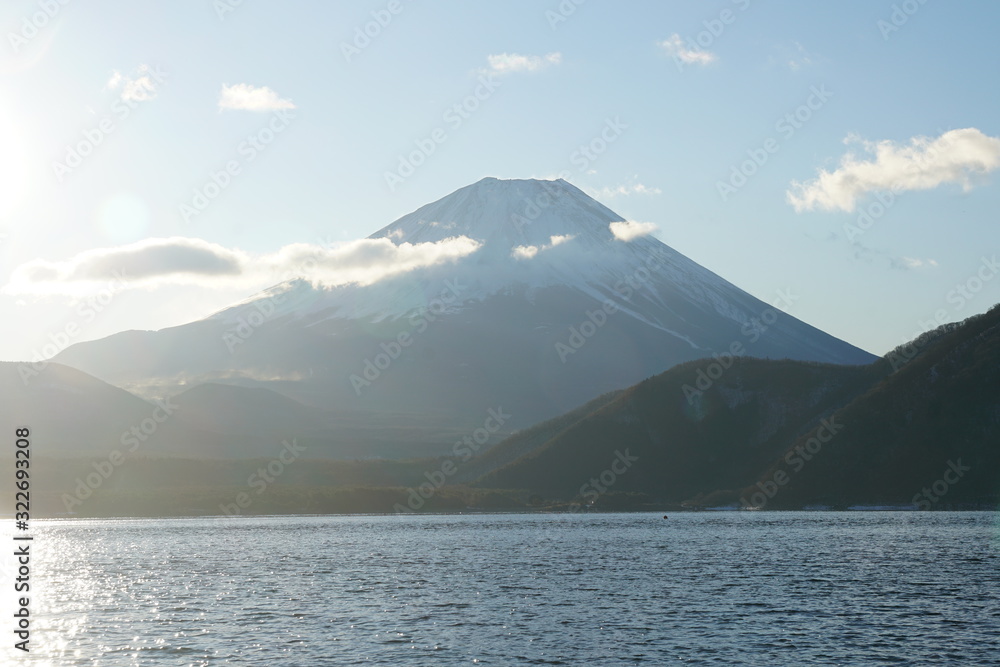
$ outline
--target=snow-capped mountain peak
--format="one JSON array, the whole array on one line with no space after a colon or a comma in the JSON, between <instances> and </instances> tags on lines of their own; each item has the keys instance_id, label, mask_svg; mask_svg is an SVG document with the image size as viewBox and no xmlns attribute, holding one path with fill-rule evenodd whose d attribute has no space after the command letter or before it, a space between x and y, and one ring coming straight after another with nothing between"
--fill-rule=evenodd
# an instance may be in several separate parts
<instances>
[{"instance_id":1,"label":"snow-capped mountain peak","mask_svg":"<svg viewBox=\"0 0 1000 667\"><path fill-rule=\"evenodd\" d=\"M628 224L624 218L563 179L553 180L485 178L400 218L369 237L391 239L397 243L438 242L451 237L465 236L482 243L482 248L464 260L371 286L380 292L368 316L398 318L422 300L413 298L413 289L434 295L445 277L460 278L469 286L454 307L470 301L480 302L495 294L524 288L530 297L535 290L548 287L571 288L601 302L611 299L619 301L622 311L669 333L667 294L652 285L666 282L670 293L680 293L741 324L747 319L740 308L733 308L733 295L749 296L650 235L641 234L623 241L612 227ZM637 285L648 287L641 300L655 304L657 313L641 314L644 307L628 302Z\"/></svg>"},{"instance_id":2,"label":"snow-capped mountain peak","mask_svg":"<svg viewBox=\"0 0 1000 667\"><path fill-rule=\"evenodd\" d=\"M437 243L456 237L467 237L481 244L474 253L462 259L389 277L369 285L346 285L322 290L297 280L284 283L216 316L231 319L258 300L289 292L321 292L289 302L309 302L308 307L288 306L288 311L298 317L330 319L395 319L410 315L447 288L448 280L465 286L448 307L459 310L465 303L482 301L501 292L526 289L529 296L539 288L558 286L573 288L601 301L615 295L614 286L642 276L653 263L683 289L700 281L686 274L694 270L702 282L709 283L719 279L652 237L641 237L622 242L612 231L612 223L623 224L625 219L564 180L508 180L487 177L402 217L371 235L370 239L386 238L397 244ZM694 298L705 298L700 292L690 294Z\"/></svg>"},{"instance_id":3,"label":"snow-capped mountain peak","mask_svg":"<svg viewBox=\"0 0 1000 667\"><path fill-rule=\"evenodd\" d=\"M542 180L503 180L495 178L485 178L445 197L422 207L372 234L370 238L388 237L398 242L432 242L463 235L484 242L487 253L508 254L511 249L521 246L542 246L550 243L553 237L573 237L583 243L604 244L615 240L608 225L623 218L562 179L550 181Z\"/></svg>"}]
</instances>

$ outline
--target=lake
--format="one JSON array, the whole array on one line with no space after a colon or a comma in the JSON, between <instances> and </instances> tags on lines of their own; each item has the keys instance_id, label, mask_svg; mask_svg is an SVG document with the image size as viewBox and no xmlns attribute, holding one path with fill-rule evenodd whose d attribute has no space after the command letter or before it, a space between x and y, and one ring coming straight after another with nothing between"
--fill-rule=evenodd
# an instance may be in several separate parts
<instances>
[{"instance_id":1,"label":"lake","mask_svg":"<svg viewBox=\"0 0 1000 667\"><path fill-rule=\"evenodd\" d=\"M4 664L101 665L420 665L921 664L935 663L1000 664L1000 514L981 512L705 512L669 515L635 514L413 515L33 521L30 658L13 647L11 549L6 549L3 607Z\"/></svg>"}]
</instances>

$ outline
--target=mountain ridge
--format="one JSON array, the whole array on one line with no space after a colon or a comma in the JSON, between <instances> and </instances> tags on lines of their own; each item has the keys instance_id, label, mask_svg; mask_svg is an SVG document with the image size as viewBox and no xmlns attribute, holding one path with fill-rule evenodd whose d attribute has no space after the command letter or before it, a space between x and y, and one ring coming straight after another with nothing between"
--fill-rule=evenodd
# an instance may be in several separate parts
<instances>
[{"instance_id":1,"label":"mountain ridge","mask_svg":"<svg viewBox=\"0 0 1000 667\"><path fill-rule=\"evenodd\" d=\"M704 390L691 392L703 370L717 361L708 359L685 363L559 418L560 428L554 431L541 424L500 443L481 458L500 462L474 481L478 488L519 488L543 498L573 499L587 480L598 476L617 451L630 451L642 464L616 480L609 493L693 508L799 509L811 506L843 508L856 505L928 508L978 506L1000 503L1000 402L1000 303L987 312L927 333L866 366L836 366L797 361L738 358ZM937 481L944 470L951 470L949 483ZM478 473L484 466L474 460L469 466Z\"/></svg>"}]
</instances>

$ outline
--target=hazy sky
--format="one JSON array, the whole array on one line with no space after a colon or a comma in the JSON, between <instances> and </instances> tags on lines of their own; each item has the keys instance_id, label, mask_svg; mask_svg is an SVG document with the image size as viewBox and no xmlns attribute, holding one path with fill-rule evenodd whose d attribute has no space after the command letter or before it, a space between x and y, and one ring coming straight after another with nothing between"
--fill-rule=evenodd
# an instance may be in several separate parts
<instances>
[{"instance_id":1,"label":"hazy sky","mask_svg":"<svg viewBox=\"0 0 1000 667\"><path fill-rule=\"evenodd\" d=\"M1000 209L1000 47L996 39L1000 3L982 1L700 2L482 1L269 2L261 0L92 1L8 0L0 8L0 297L0 360L29 359L39 352L129 329L155 329L199 319L274 282L262 265L278 271L292 243L345 248L407 212L482 178L565 177L628 219L656 224L659 239L767 302L789 291L797 297L787 312L874 353L882 353L935 322L960 320L1000 302L997 214ZM129 266L121 280L106 276L112 266Z\"/></svg>"}]
</instances>

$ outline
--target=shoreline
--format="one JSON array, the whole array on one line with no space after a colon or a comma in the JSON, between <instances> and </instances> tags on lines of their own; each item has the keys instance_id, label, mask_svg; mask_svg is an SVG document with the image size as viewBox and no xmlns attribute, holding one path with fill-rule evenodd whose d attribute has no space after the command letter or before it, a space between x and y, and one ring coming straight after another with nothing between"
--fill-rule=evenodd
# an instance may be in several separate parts
<instances>
[{"instance_id":1,"label":"shoreline","mask_svg":"<svg viewBox=\"0 0 1000 667\"><path fill-rule=\"evenodd\" d=\"M845 508L772 508L753 509L737 508L676 508L664 510L644 509L596 509L577 511L545 509L533 510L518 509L500 510L472 509L457 511L411 512L333 512L321 513L299 512L250 513L236 515L228 514L194 513L123 515L81 514L55 514L33 518L34 522L44 522L102 520L197 519L250 519L259 518L330 517L441 516L508 516L531 515L611 515L616 514L639 515L645 514L659 516L703 514L707 513L722 514L794 513L800 514L889 513L1000 513L1000 506L989 505L953 507L925 510L912 506L855 506ZM13 519L13 514L0 513L0 520Z\"/></svg>"}]
</instances>

